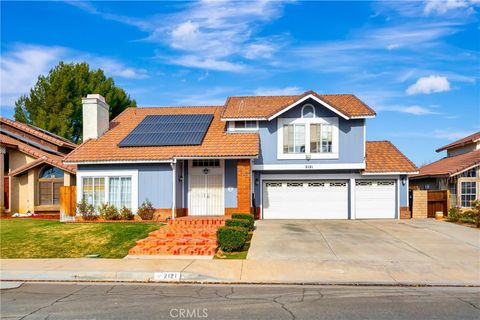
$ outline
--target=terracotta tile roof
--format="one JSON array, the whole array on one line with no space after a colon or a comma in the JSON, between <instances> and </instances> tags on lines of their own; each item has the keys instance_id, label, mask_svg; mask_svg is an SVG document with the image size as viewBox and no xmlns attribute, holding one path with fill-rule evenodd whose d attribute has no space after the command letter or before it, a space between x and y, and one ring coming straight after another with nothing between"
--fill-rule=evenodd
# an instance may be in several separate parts
<instances>
[{"instance_id":1,"label":"terracotta tile roof","mask_svg":"<svg viewBox=\"0 0 480 320\"><path fill-rule=\"evenodd\" d=\"M472 143L475 141L480 140L480 132L476 132L476 133L470 135L466 137L446 145L436 150L436 152L440 152L444 150L450 149L456 147L458 147Z\"/></svg>"},{"instance_id":2,"label":"terracotta tile roof","mask_svg":"<svg viewBox=\"0 0 480 320\"><path fill-rule=\"evenodd\" d=\"M67 162L123 161L160 160L169 160L174 158L191 157L257 157L259 150L259 138L258 133L226 133L225 129L226 123L219 119L224 108L220 106L207 106L205 107L170 107L128 108L110 123L110 130L98 139L87 140L63 160ZM118 147L118 143L136 127L146 115L166 115L169 114L213 114L214 118L201 145L191 146L134 147Z\"/></svg>"},{"instance_id":3,"label":"terracotta tile roof","mask_svg":"<svg viewBox=\"0 0 480 320\"><path fill-rule=\"evenodd\" d=\"M294 103L307 96L311 95L325 102L347 117L356 117L373 116L377 113L353 94L327 94L321 95L312 91L308 91L300 95L276 96L233 96L228 98L225 104L225 109L221 118L231 119L240 118L250 118L267 119L271 117Z\"/></svg>"},{"instance_id":4,"label":"terracotta tile roof","mask_svg":"<svg viewBox=\"0 0 480 320\"><path fill-rule=\"evenodd\" d=\"M45 162L49 163L51 165L59 168L70 173L76 173L76 165L67 165L62 162L63 158L62 156L51 154L44 151L36 148L25 143L3 134L0 134L0 145L4 145L17 148L20 151L34 158L38 160L38 159L45 158Z\"/></svg>"},{"instance_id":5,"label":"terracotta tile roof","mask_svg":"<svg viewBox=\"0 0 480 320\"><path fill-rule=\"evenodd\" d=\"M419 173L410 177L412 178L417 178L431 176L452 176L461 172L471 167L476 165L480 165L480 150L475 151L455 156L446 157L434 162L419 168Z\"/></svg>"},{"instance_id":6,"label":"terracotta tile roof","mask_svg":"<svg viewBox=\"0 0 480 320\"><path fill-rule=\"evenodd\" d=\"M73 149L77 147L77 145L66 139L62 137L56 135L45 130L26 124L11 120L4 117L0 117L0 123L8 125L13 127L24 132L50 142L56 145Z\"/></svg>"},{"instance_id":7,"label":"terracotta tile roof","mask_svg":"<svg viewBox=\"0 0 480 320\"><path fill-rule=\"evenodd\" d=\"M416 166L402 153L389 141L366 141L366 166L365 173L377 173L400 172L413 173L417 171Z\"/></svg>"}]
</instances>

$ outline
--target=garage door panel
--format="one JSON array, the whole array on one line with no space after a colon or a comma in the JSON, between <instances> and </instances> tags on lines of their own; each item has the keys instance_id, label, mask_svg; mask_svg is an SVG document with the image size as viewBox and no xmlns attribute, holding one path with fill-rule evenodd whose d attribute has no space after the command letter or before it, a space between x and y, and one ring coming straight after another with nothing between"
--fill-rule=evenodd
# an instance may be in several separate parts
<instances>
[{"instance_id":1,"label":"garage door panel","mask_svg":"<svg viewBox=\"0 0 480 320\"><path fill-rule=\"evenodd\" d=\"M263 187L263 215L265 219L348 219L348 184L344 181L266 181Z\"/></svg>"},{"instance_id":2,"label":"garage door panel","mask_svg":"<svg viewBox=\"0 0 480 320\"><path fill-rule=\"evenodd\" d=\"M355 187L355 211L357 219L395 218L396 206L396 186L395 181L383 181L379 180L363 181L358 181L357 179Z\"/></svg>"}]
</instances>

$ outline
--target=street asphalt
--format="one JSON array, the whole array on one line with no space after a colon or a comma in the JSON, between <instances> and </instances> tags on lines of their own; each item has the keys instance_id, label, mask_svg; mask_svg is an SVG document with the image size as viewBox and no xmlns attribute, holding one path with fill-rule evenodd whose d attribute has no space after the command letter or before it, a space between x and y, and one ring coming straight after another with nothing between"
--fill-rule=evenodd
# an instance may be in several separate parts
<instances>
[{"instance_id":1,"label":"street asphalt","mask_svg":"<svg viewBox=\"0 0 480 320\"><path fill-rule=\"evenodd\" d=\"M323 286L223 285L113 284L59 283L3 283L0 293L1 319L280 319L469 319L480 319L480 292L478 287L394 287L352 286Z\"/></svg>"}]
</instances>

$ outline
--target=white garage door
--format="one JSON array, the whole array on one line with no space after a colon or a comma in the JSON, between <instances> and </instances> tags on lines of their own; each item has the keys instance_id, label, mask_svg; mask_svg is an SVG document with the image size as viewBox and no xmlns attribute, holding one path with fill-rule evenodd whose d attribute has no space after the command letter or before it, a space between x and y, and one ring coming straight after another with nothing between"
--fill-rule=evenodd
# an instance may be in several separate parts
<instances>
[{"instance_id":1,"label":"white garage door","mask_svg":"<svg viewBox=\"0 0 480 320\"><path fill-rule=\"evenodd\" d=\"M379 218L395 218L396 200L396 192L395 181L375 180L357 180L355 188L356 216L357 219Z\"/></svg>"},{"instance_id":2,"label":"white garage door","mask_svg":"<svg viewBox=\"0 0 480 320\"><path fill-rule=\"evenodd\" d=\"M263 219L348 219L348 183L345 181L321 181L265 181L263 185Z\"/></svg>"}]
</instances>

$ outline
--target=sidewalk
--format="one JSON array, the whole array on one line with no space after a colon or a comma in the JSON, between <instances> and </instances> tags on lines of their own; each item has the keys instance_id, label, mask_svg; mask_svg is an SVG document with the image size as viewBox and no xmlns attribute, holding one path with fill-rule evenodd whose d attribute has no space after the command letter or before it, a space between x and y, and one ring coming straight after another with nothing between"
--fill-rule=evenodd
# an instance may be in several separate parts
<instances>
[{"instance_id":1,"label":"sidewalk","mask_svg":"<svg viewBox=\"0 0 480 320\"><path fill-rule=\"evenodd\" d=\"M461 286L480 286L480 273L475 265L460 265L453 262L430 263L414 262L406 262L338 261L328 260L317 262L236 260L152 259L0 259L1 269L0 280L5 281L100 281L153 282L210 283L271 283L294 284L304 283L313 284L353 284L376 285L438 285ZM162 272L174 272L173 280L160 280Z\"/></svg>"}]
</instances>

